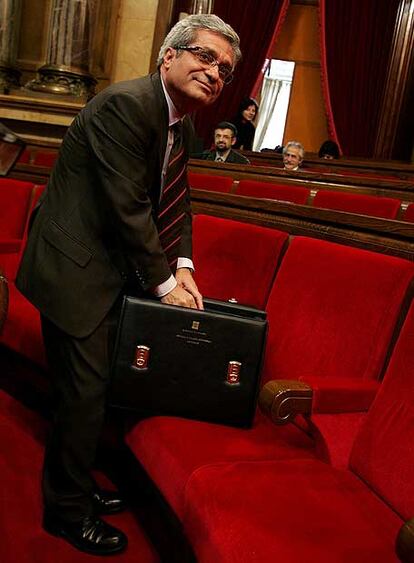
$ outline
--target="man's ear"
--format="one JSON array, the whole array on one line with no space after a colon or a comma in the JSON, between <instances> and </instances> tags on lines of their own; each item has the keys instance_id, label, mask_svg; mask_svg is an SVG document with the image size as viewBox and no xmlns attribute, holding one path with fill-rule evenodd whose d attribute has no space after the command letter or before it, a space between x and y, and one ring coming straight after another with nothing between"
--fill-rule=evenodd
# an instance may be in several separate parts
<instances>
[{"instance_id":1,"label":"man's ear","mask_svg":"<svg viewBox=\"0 0 414 563\"><path fill-rule=\"evenodd\" d=\"M233 135L231 142L231 146L233 146L236 142L237 138L234 136Z\"/></svg>"},{"instance_id":2,"label":"man's ear","mask_svg":"<svg viewBox=\"0 0 414 563\"><path fill-rule=\"evenodd\" d=\"M163 66L167 69L171 66L171 62L173 61L176 56L176 52L174 48L168 47L165 53L163 60Z\"/></svg>"}]
</instances>

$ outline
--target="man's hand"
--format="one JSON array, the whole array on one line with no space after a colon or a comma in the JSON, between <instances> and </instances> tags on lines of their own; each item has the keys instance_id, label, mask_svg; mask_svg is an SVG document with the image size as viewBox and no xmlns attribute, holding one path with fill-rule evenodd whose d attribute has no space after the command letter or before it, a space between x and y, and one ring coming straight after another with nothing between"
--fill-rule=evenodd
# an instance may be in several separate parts
<instances>
[{"instance_id":1,"label":"man's hand","mask_svg":"<svg viewBox=\"0 0 414 563\"><path fill-rule=\"evenodd\" d=\"M196 303L192 295L187 291L178 285L174 289L160 299L162 303L185 307L194 308L196 309L197 307Z\"/></svg>"},{"instance_id":2,"label":"man's hand","mask_svg":"<svg viewBox=\"0 0 414 563\"><path fill-rule=\"evenodd\" d=\"M177 286L170 292L161 298L162 303L199 309L204 309L201 295L192 276L191 271L187 268L181 268L177 270L176 275Z\"/></svg>"},{"instance_id":3,"label":"man's hand","mask_svg":"<svg viewBox=\"0 0 414 563\"><path fill-rule=\"evenodd\" d=\"M192 295L195 301L197 308L202 310L204 309L202 296L199 291L192 275L192 271L187 268L179 268L176 273L176 278L178 285L184 289Z\"/></svg>"}]
</instances>

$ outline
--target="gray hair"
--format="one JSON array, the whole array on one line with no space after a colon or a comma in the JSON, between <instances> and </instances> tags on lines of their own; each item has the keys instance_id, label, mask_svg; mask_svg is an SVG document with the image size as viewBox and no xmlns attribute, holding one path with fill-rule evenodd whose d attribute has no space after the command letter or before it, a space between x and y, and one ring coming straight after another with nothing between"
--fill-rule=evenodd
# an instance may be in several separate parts
<instances>
[{"instance_id":1,"label":"gray hair","mask_svg":"<svg viewBox=\"0 0 414 563\"><path fill-rule=\"evenodd\" d=\"M303 146L300 142L294 141L290 141L284 146L283 150L283 154L285 154L291 146L292 147L298 149L301 159L303 159L305 154L305 151Z\"/></svg>"},{"instance_id":2,"label":"gray hair","mask_svg":"<svg viewBox=\"0 0 414 563\"><path fill-rule=\"evenodd\" d=\"M160 49L157 61L157 67L161 66L165 55L168 48L176 48L181 45L186 46L190 45L194 40L198 30L206 30L220 35L227 40L233 49L234 59L233 69L241 58L240 43L239 37L232 27L217 16L213 14L196 14L186 17L175 24L166 37Z\"/></svg>"}]
</instances>

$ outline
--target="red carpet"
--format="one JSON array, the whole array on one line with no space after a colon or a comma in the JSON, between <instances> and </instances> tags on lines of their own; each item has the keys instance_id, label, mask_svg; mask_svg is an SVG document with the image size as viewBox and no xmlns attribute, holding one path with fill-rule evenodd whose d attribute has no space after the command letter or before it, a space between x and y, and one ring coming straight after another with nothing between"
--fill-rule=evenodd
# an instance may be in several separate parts
<instances>
[{"instance_id":1,"label":"red carpet","mask_svg":"<svg viewBox=\"0 0 414 563\"><path fill-rule=\"evenodd\" d=\"M47 428L47 424L40 416L24 407L4 392L0 391L0 558L2 563L79 563L103 560L107 561L112 560L124 563L159 563L159 557L141 529L133 514L128 512L106 518L112 524L120 528L128 535L129 541L128 549L120 555L102 558L81 553L73 548L63 540L52 536L44 532L41 526L42 506L40 491L40 480L43 455L43 446ZM96 475L99 482L104 480L103 475Z\"/></svg>"}]
</instances>

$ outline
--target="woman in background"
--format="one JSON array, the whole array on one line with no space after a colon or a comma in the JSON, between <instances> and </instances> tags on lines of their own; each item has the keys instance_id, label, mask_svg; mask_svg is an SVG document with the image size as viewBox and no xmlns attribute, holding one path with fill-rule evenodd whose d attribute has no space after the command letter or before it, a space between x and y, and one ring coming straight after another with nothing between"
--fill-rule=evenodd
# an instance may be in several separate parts
<instances>
[{"instance_id":1,"label":"woman in background","mask_svg":"<svg viewBox=\"0 0 414 563\"><path fill-rule=\"evenodd\" d=\"M258 103L252 98L245 98L241 104L238 113L231 121L236 127L238 132L236 142L233 146L233 148L245 150L252 150L253 143L255 132L255 127L253 123L258 111Z\"/></svg>"}]
</instances>

